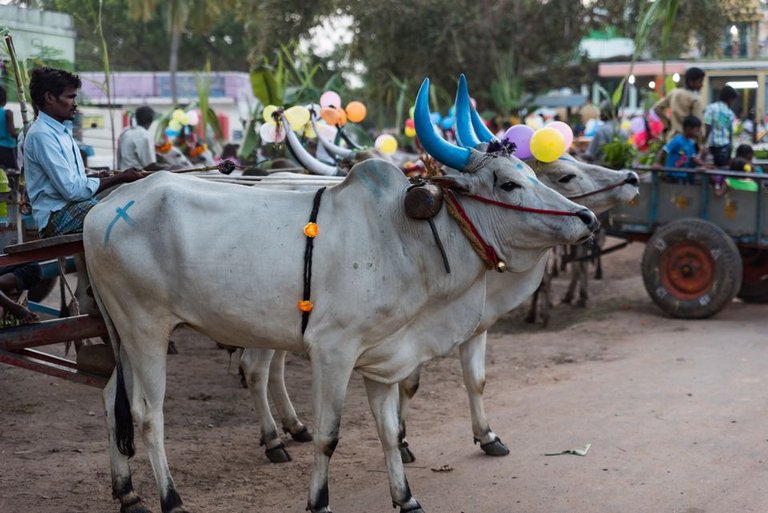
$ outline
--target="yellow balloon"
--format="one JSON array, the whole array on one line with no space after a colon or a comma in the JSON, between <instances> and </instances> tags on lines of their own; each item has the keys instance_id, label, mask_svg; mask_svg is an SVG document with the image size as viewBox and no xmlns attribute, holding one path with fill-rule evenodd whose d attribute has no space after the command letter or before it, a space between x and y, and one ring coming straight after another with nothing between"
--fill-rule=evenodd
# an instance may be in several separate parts
<instances>
[{"instance_id":1,"label":"yellow balloon","mask_svg":"<svg viewBox=\"0 0 768 513\"><path fill-rule=\"evenodd\" d=\"M397 140L391 135L387 134L383 134L376 138L374 145L376 149L382 153L387 155L392 154L397 150Z\"/></svg>"},{"instance_id":2,"label":"yellow balloon","mask_svg":"<svg viewBox=\"0 0 768 513\"><path fill-rule=\"evenodd\" d=\"M272 116L278 109L278 107L273 105L269 105L263 108L263 118L265 122L274 124L276 122L275 121Z\"/></svg>"},{"instance_id":3,"label":"yellow balloon","mask_svg":"<svg viewBox=\"0 0 768 513\"><path fill-rule=\"evenodd\" d=\"M556 160L561 157L565 150L565 140L562 134L554 128L542 128L535 132L530 141L530 148L531 152L536 159L542 162L551 162Z\"/></svg>"},{"instance_id":4,"label":"yellow balloon","mask_svg":"<svg viewBox=\"0 0 768 513\"><path fill-rule=\"evenodd\" d=\"M352 101L347 105L346 110L347 120L353 123L358 123L364 120L367 114L367 110L365 106L362 102L356 101Z\"/></svg>"},{"instance_id":5,"label":"yellow balloon","mask_svg":"<svg viewBox=\"0 0 768 513\"><path fill-rule=\"evenodd\" d=\"M311 124L306 124L303 133L304 138L313 139L317 137L317 135Z\"/></svg>"},{"instance_id":6,"label":"yellow balloon","mask_svg":"<svg viewBox=\"0 0 768 513\"><path fill-rule=\"evenodd\" d=\"M303 129L304 126L309 123L310 117L309 111L306 107L300 106L293 106L285 111L284 115L293 130L296 131Z\"/></svg>"},{"instance_id":7,"label":"yellow balloon","mask_svg":"<svg viewBox=\"0 0 768 513\"><path fill-rule=\"evenodd\" d=\"M407 126L406 126L404 130L404 135L405 133L406 137L412 138L416 136L416 132L415 128Z\"/></svg>"},{"instance_id":8,"label":"yellow balloon","mask_svg":"<svg viewBox=\"0 0 768 513\"><path fill-rule=\"evenodd\" d=\"M183 110L179 109L175 109L172 114L172 120L176 121L182 124L182 120L183 120L185 116L185 112Z\"/></svg>"}]
</instances>

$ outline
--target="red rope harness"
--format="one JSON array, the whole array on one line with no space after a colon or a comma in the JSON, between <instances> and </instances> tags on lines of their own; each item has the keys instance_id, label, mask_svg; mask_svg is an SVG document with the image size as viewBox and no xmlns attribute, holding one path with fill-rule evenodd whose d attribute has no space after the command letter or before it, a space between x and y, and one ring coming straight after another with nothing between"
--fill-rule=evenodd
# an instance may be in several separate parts
<instances>
[{"instance_id":1,"label":"red rope harness","mask_svg":"<svg viewBox=\"0 0 768 513\"><path fill-rule=\"evenodd\" d=\"M452 191L446 188L446 198L453 208L454 208L462 223L467 227L470 233L468 235L471 243L474 238L472 246L481 258L488 266L496 269L502 271L505 267L499 258L494 248L486 243ZM519 211L551 215L572 216L578 216L578 212L571 212L520 206L502 202L479 196L470 194L465 194L464 196L481 202L508 209Z\"/></svg>"},{"instance_id":2,"label":"red rope harness","mask_svg":"<svg viewBox=\"0 0 768 513\"><path fill-rule=\"evenodd\" d=\"M628 180L625 179L617 183L607 186L603 188L591 191L581 194L567 197L567 199L572 200L584 198L596 194L608 191L613 189L624 185L628 183Z\"/></svg>"},{"instance_id":3,"label":"red rope harness","mask_svg":"<svg viewBox=\"0 0 768 513\"><path fill-rule=\"evenodd\" d=\"M508 209L520 211L552 215L571 216L578 216L578 212L571 212L554 210L540 209L529 207L520 206L502 202L479 196L469 194L465 194L464 196L475 200Z\"/></svg>"}]
</instances>

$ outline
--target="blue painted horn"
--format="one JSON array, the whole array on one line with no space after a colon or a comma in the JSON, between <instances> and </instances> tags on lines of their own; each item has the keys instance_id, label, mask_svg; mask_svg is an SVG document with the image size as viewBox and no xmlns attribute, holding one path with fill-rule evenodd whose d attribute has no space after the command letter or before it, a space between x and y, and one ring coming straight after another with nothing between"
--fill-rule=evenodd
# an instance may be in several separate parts
<instances>
[{"instance_id":1,"label":"blue painted horn","mask_svg":"<svg viewBox=\"0 0 768 513\"><path fill-rule=\"evenodd\" d=\"M454 169L463 170L469 160L471 153L470 149L456 146L446 141L436 133L431 122L429 104L429 79L425 78L418 92L414 112L414 120L416 132L420 142L424 149L438 161Z\"/></svg>"},{"instance_id":2,"label":"blue painted horn","mask_svg":"<svg viewBox=\"0 0 768 513\"><path fill-rule=\"evenodd\" d=\"M488 128L480 116L474 108L471 111L471 119L473 128L475 133L482 142L489 143L493 141L497 141L498 139Z\"/></svg>"},{"instance_id":3,"label":"blue painted horn","mask_svg":"<svg viewBox=\"0 0 768 513\"><path fill-rule=\"evenodd\" d=\"M458 143L465 148L475 148L481 143L473 129L471 118L471 104L465 74L460 74L455 101L455 110L456 138Z\"/></svg>"}]
</instances>

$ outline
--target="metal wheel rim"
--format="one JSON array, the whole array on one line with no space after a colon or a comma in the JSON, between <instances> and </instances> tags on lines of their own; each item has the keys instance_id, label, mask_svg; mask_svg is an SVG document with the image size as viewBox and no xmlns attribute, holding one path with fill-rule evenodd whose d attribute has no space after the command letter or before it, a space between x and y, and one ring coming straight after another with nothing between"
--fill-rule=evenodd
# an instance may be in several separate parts
<instances>
[{"instance_id":1,"label":"metal wheel rim","mask_svg":"<svg viewBox=\"0 0 768 513\"><path fill-rule=\"evenodd\" d=\"M673 245L664 252L659 263L661 283L671 294L682 300L691 300L699 298L710 290L715 280L715 263L708 249L696 241L684 241Z\"/></svg>"}]
</instances>

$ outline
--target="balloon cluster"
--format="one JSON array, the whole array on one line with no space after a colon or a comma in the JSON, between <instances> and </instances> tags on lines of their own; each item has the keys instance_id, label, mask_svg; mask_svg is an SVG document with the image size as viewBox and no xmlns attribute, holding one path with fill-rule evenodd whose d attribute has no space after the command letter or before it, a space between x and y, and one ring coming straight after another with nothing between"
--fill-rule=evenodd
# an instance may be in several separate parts
<instances>
[{"instance_id":1,"label":"balloon cluster","mask_svg":"<svg viewBox=\"0 0 768 513\"><path fill-rule=\"evenodd\" d=\"M364 120L367 114L366 106L361 101L352 101L347 104L346 109L341 107L342 102L339 94L330 90L323 93L320 98L320 116L324 121L330 125L340 127L346 124L347 122L358 123Z\"/></svg>"},{"instance_id":2,"label":"balloon cluster","mask_svg":"<svg viewBox=\"0 0 768 513\"><path fill-rule=\"evenodd\" d=\"M556 121L536 130L527 125L516 125L509 128L503 136L504 141L515 144L515 156L521 159L527 159L533 157L542 162L551 162L560 158L573 142L573 132L569 125L560 121Z\"/></svg>"},{"instance_id":3,"label":"balloon cluster","mask_svg":"<svg viewBox=\"0 0 768 513\"><path fill-rule=\"evenodd\" d=\"M436 112L431 112L430 117L432 124L439 127L443 130L449 130L453 129L455 122L455 106L451 106L448 111L448 113L444 116ZM409 111L409 117L405 122L404 135L409 138L413 138L416 137L415 123L413 118L414 116L414 107L411 107ZM470 99L473 106L475 106L475 99Z\"/></svg>"},{"instance_id":4,"label":"balloon cluster","mask_svg":"<svg viewBox=\"0 0 768 513\"><path fill-rule=\"evenodd\" d=\"M653 111L649 111L647 120L642 116L638 116L626 121L628 125L626 129L622 128L626 132L630 132L629 141L639 149L644 151L648 148L648 144L650 139L659 137L662 132L664 127L660 118Z\"/></svg>"},{"instance_id":5,"label":"balloon cluster","mask_svg":"<svg viewBox=\"0 0 768 513\"><path fill-rule=\"evenodd\" d=\"M259 134L263 142L268 143L277 143L282 142L285 138L285 133L281 124L279 124L277 115L279 108L273 105L268 105L263 110L262 114L264 122L259 129ZM293 131L302 131L306 134L308 130L311 130L310 119L310 112L308 108L303 106L292 106L281 113L283 115Z\"/></svg>"},{"instance_id":6,"label":"balloon cluster","mask_svg":"<svg viewBox=\"0 0 768 513\"><path fill-rule=\"evenodd\" d=\"M165 131L165 135L170 138L174 138L180 135L184 126L196 126L199 122L199 116L196 110L185 111L181 109L175 109L172 114Z\"/></svg>"}]
</instances>

